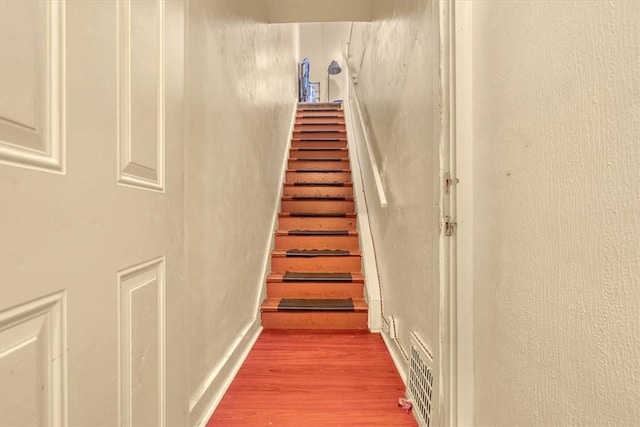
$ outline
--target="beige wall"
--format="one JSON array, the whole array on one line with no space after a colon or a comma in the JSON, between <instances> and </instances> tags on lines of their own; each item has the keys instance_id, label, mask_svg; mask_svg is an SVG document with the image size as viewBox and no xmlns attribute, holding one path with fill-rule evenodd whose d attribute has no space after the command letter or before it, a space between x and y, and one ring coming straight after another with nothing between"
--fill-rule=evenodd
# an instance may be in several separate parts
<instances>
[{"instance_id":1,"label":"beige wall","mask_svg":"<svg viewBox=\"0 0 640 427\"><path fill-rule=\"evenodd\" d=\"M355 25L349 66L352 71L359 70L356 90L364 113L368 118L369 132L388 201L386 209L380 206L372 180L364 183L378 264L383 302L383 315L397 318L399 341L404 351L408 352L410 344L409 333L416 330L436 356L439 350L438 319L439 307L437 246L438 242L437 190L438 138L433 123L437 93L433 85L437 81L438 51L433 26L432 2L417 0L391 3L382 1L375 3L375 20L370 24Z\"/></svg>"},{"instance_id":2,"label":"beige wall","mask_svg":"<svg viewBox=\"0 0 640 427\"><path fill-rule=\"evenodd\" d=\"M305 23L299 25L300 59L309 58L310 62L310 81L320 83L321 97L320 101L325 102L345 98L347 91L347 83L346 62L344 58L345 47L349 39L351 24L342 22L336 23ZM340 74L330 76L328 82L327 77L327 69L332 60L336 60L344 71ZM328 83L330 85L330 93L326 88ZM329 94L331 99L327 99Z\"/></svg>"},{"instance_id":3,"label":"beige wall","mask_svg":"<svg viewBox=\"0 0 640 427\"><path fill-rule=\"evenodd\" d=\"M283 164L297 91L297 74L292 25L264 25L265 15L260 1L193 1L189 7L189 63L188 132L185 157L186 189L186 207L185 212L188 306L189 327L186 331L189 347L191 424L204 415L221 385L218 370L230 357L240 335L256 328L257 303L264 284L264 272L280 188Z\"/></svg>"},{"instance_id":4,"label":"beige wall","mask_svg":"<svg viewBox=\"0 0 640 427\"><path fill-rule=\"evenodd\" d=\"M640 185L640 3L628 1L496 2L473 2L473 130L475 210L475 367L476 425L493 426L534 425L636 425L640 419Z\"/></svg>"}]
</instances>

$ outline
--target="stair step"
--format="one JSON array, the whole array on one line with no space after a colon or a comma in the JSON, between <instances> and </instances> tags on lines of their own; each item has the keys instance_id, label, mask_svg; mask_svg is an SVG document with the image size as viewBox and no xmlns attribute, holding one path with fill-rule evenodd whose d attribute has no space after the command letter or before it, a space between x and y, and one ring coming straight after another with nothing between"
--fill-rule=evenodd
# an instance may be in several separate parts
<instances>
[{"instance_id":1,"label":"stair step","mask_svg":"<svg viewBox=\"0 0 640 427\"><path fill-rule=\"evenodd\" d=\"M364 298L364 284L361 282L292 282L274 281L267 283L267 296L270 298L333 298L337 299L348 298Z\"/></svg>"},{"instance_id":2,"label":"stair step","mask_svg":"<svg viewBox=\"0 0 640 427\"><path fill-rule=\"evenodd\" d=\"M368 304L361 298L351 298L351 310L349 304L346 300L331 304L327 303L325 311L320 309L323 303L313 302L312 298L307 302L301 302L297 299L294 301L290 299L282 304L282 310L280 310L282 298L267 298L261 305L261 313L263 327L267 329L326 329L349 330L366 330L368 319Z\"/></svg>"},{"instance_id":3,"label":"stair step","mask_svg":"<svg viewBox=\"0 0 640 427\"><path fill-rule=\"evenodd\" d=\"M291 148L310 148L315 149L340 148L347 149L347 143L346 139L337 139L339 138L322 140L314 139L297 139L292 139Z\"/></svg>"},{"instance_id":4,"label":"stair step","mask_svg":"<svg viewBox=\"0 0 640 427\"><path fill-rule=\"evenodd\" d=\"M334 139L338 138L341 139L346 139L346 131L344 130L325 131L321 130L308 130L310 131L302 130L293 130L293 139L311 139L313 140L329 138Z\"/></svg>"},{"instance_id":5,"label":"stair step","mask_svg":"<svg viewBox=\"0 0 640 427\"><path fill-rule=\"evenodd\" d=\"M332 123L306 123L303 119L303 121L294 123L294 132L308 133L323 132L345 132L345 123L339 123L338 124Z\"/></svg>"},{"instance_id":6,"label":"stair step","mask_svg":"<svg viewBox=\"0 0 640 427\"><path fill-rule=\"evenodd\" d=\"M308 183L320 183L324 184L341 182L342 183L351 183L351 171L309 171L287 170L285 173L285 178L286 182L290 182L297 183L295 182Z\"/></svg>"},{"instance_id":7,"label":"stair step","mask_svg":"<svg viewBox=\"0 0 640 427\"><path fill-rule=\"evenodd\" d=\"M312 311L316 312L320 311L339 312L357 312L366 311L368 307L367 303L362 299L347 298L345 299L309 299L275 298L266 298L261 305L261 310L264 314L265 312L294 311Z\"/></svg>"},{"instance_id":8,"label":"stair step","mask_svg":"<svg viewBox=\"0 0 640 427\"><path fill-rule=\"evenodd\" d=\"M326 218L340 218L355 217L355 213L351 212L350 213L344 212L281 212L282 215L287 215L287 214L291 217L305 217Z\"/></svg>"},{"instance_id":9,"label":"stair step","mask_svg":"<svg viewBox=\"0 0 640 427\"><path fill-rule=\"evenodd\" d=\"M322 118L323 119L327 118L340 120L344 120L345 116L343 111L312 111L298 111L296 114L296 120L318 119Z\"/></svg>"},{"instance_id":10,"label":"stair step","mask_svg":"<svg viewBox=\"0 0 640 427\"><path fill-rule=\"evenodd\" d=\"M358 232L354 230L277 230L275 233L276 236L358 236Z\"/></svg>"},{"instance_id":11,"label":"stair step","mask_svg":"<svg viewBox=\"0 0 640 427\"><path fill-rule=\"evenodd\" d=\"M288 169L293 170L298 170L302 169L307 170L350 170L350 164L348 159L344 158L317 158L313 159L288 159Z\"/></svg>"},{"instance_id":12,"label":"stair step","mask_svg":"<svg viewBox=\"0 0 640 427\"><path fill-rule=\"evenodd\" d=\"M275 244L274 249L279 250L304 249L315 249L322 250L337 249L355 251L359 250L359 237L356 231L350 234L348 230L294 230L289 232L283 231L277 231L275 237Z\"/></svg>"},{"instance_id":13,"label":"stair step","mask_svg":"<svg viewBox=\"0 0 640 427\"><path fill-rule=\"evenodd\" d=\"M340 217L293 217L287 214L279 214L278 225L280 230L298 230L302 229L325 230L356 230L356 220L355 215Z\"/></svg>"},{"instance_id":14,"label":"stair step","mask_svg":"<svg viewBox=\"0 0 640 427\"><path fill-rule=\"evenodd\" d=\"M280 251L277 250L273 252L275 253L285 252L286 257L307 257L330 256L349 256L356 255L355 251L344 250L340 249L289 249L285 251Z\"/></svg>"},{"instance_id":15,"label":"stair step","mask_svg":"<svg viewBox=\"0 0 640 427\"><path fill-rule=\"evenodd\" d=\"M331 159L348 159L349 154L347 148L317 148L301 147L299 148L291 148L289 152L289 157L294 158L299 160L306 159L318 158Z\"/></svg>"},{"instance_id":16,"label":"stair step","mask_svg":"<svg viewBox=\"0 0 640 427\"><path fill-rule=\"evenodd\" d=\"M355 204L353 200L324 200L320 199L304 200L285 200L288 198L284 198L281 202L281 211L284 213L305 213L309 214L340 213L346 213L355 212Z\"/></svg>"},{"instance_id":17,"label":"stair step","mask_svg":"<svg viewBox=\"0 0 640 427\"><path fill-rule=\"evenodd\" d=\"M322 182L320 183L316 182L312 182L298 181L296 182L285 182L283 186L296 187L343 187L352 188L353 186L351 182L342 182L338 181L328 182Z\"/></svg>"},{"instance_id":18,"label":"stair step","mask_svg":"<svg viewBox=\"0 0 640 427\"><path fill-rule=\"evenodd\" d=\"M287 196L283 196L282 199L284 201L317 201L324 202L322 201L345 202L353 202L353 196L338 196L322 194L301 194L299 195ZM318 188L318 186L294 187L293 188L299 190L313 190ZM335 190L344 190L346 187L332 187L330 186L326 188L332 188Z\"/></svg>"},{"instance_id":19,"label":"stair step","mask_svg":"<svg viewBox=\"0 0 640 427\"><path fill-rule=\"evenodd\" d=\"M290 310L297 311L303 311L307 310L316 311L355 311L353 301L351 298L343 299L299 299L281 298L277 308L278 311L286 311Z\"/></svg>"},{"instance_id":20,"label":"stair step","mask_svg":"<svg viewBox=\"0 0 640 427\"><path fill-rule=\"evenodd\" d=\"M275 273L296 272L338 273L361 272L361 255L357 253L344 256L325 256L303 257L288 257L284 251L273 251L271 259L271 271Z\"/></svg>"},{"instance_id":21,"label":"stair step","mask_svg":"<svg viewBox=\"0 0 640 427\"><path fill-rule=\"evenodd\" d=\"M285 185L283 188L283 196L288 197L297 198L297 199L314 197L315 198L323 197L344 198L353 199L353 190L352 186L333 186L329 185L327 186L321 185L305 186Z\"/></svg>"},{"instance_id":22,"label":"stair step","mask_svg":"<svg viewBox=\"0 0 640 427\"><path fill-rule=\"evenodd\" d=\"M324 117L304 117L296 118L295 125L304 124L312 124L341 125L345 125L344 117L338 118L340 117Z\"/></svg>"},{"instance_id":23,"label":"stair step","mask_svg":"<svg viewBox=\"0 0 640 427\"><path fill-rule=\"evenodd\" d=\"M335 282L364 283L364 277L361 272L343 272L339 273L311 272L291 272L277 273L271 272L267 277L267 283L282 282L299 282L318 283Z\"/></svg>"}]
</instances>

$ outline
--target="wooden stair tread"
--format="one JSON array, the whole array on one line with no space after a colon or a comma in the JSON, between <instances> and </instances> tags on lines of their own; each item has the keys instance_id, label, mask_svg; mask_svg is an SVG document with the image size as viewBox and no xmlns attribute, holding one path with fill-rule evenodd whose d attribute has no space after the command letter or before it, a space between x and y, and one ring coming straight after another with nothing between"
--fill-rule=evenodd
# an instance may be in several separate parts
<instances>
[{"instance_id":1,"label":"wooden stair tread","mask_svg":"<svg viewBox=\"0 0 640 427\"><path fill-rule=\"evenodd\" d=\"M364 282L364 275L360 272L292 272L288 271L283 273L270 273L267 277L267 281L299 282Z\"/></svg>"},{"instance_id":2,"label":"wooden stair tread","mask_svg":"<svg viewBox=\"0 0 640 427\"><path fill-rule=\"evenodd\" d=\"M307 173L341 173L339 172L345 173L349 173L352 171L349 169L286 169L286 172Z\"/></svg>"},{"instance_id":3,"label":"wooden stair tread","mask_svg":"<svg viewBox=\"0 0 640 427\"><path fill-rule=\"evenodd\" d=\"M346 142L346 138L342 137L321 137L309 138L297 137L293 137L292 140L293 141L317 142L333 142L337 141L342 142Z\"/></svg>"},{"instance_id":4,"label":"wooden stair tread","mask_svg":"<svg viewBox=\"0 0 640 427\"><path fill-rule=\"evenodd\" d=\"M291 157L290 156L289 161L306 162L330 162L343 163L347 163L350 161L346 158L329 157L301 158Z\"/></svg>"},{"instance_id":5,"label":"wooden stair tread","mask_svg":"<svg viewBox=\"0 0 640 427\"><path fill-rule=\"evenodd\" d=\"M328 218L338 218L355 217L355 213L341 212L283 212L280 216L299 217L310 217L323 218L321 217Z\"/></svg>"},{"instance_id":6,"label":"wooden stair tread","mask_svg":"<svg viewBox=\"0 0 640 427\"><path fill-rule=\"evenodd\" d=\"M286 282L297 283L301 282L316 283L330 283L334 282L345 283L364 283L364 275L360 272L338 273L289 272L281 273L274 273L272 272L267 275L267 283L278 282Z\"/></svg>"},{"instance_id":7,"label":"wooden stair tread","mask_svg":"<svg viewBox=\"0 0 640 427\"><path fill-rule=\"evenodd\" d=\"M301 299L279 298L266 298L261 305L261 312L288 311L339 311L360 312L368 310L368 305L364 299L360 298L334 299Z\"/></svg>"},{"instance_id":8,"label":"wooden stair tread","mask_svg":"<svg viewBox=\"0 0 640 427\"><path fill-rule=\"evenodd\" d=\"M292 151L298 151L302 152L311 151L319 151L338 152L345 152L349 150L347 148L325 147L293 147L289 149Z\"/></svg>"},{"instance_id":9,"label":"wooden stair tread","mask_svg":"<svg viewBox=\"0 0 640 427\"><path fill-rule=\"evenodd\" d=\"M348 187L353 185L352 182L337 182L339 181L333 182L329 181L321 182L312 182L297 181L293 182L285 182L283 186L307 186L322 187L326 186L341 187Z\"/></svg>"},{"instance_id":10,"label":"wooden stair tread","mask_svg":"<svg viewBox=\"0 0 640 427\"><path fill-rule=\"evenodd\" d=\"M355 199L351 196L283 196L280 200L287 201L352 201Z\"/></svg>"},{"instance_id":11,"label":"wooden stair tread","mask_svg":"<svg viewBox=\"0 0 640 427\"><path fill-rule=\"evenodd\" d=\"M275 234L279 236L344 236L357 236L358 232L354 230L328 230L324 229L308 230L284 230L280 229L276 230Z\"/></svg>"},{"instance_id":12,"label":"wooden stair tread","mask_svg":"<svg viewBox=\"0 0 640 427\"><path fill-rule=\"evenodd\" d=\"M288 250L276 250L272 251L272 256L277 257L314 257L337 256L341 257L348 256L361 256L361 253L357 251L353 251L338 249L325 249L321 250L315 249L290 249Z\"/></svg>"}]
</instances>

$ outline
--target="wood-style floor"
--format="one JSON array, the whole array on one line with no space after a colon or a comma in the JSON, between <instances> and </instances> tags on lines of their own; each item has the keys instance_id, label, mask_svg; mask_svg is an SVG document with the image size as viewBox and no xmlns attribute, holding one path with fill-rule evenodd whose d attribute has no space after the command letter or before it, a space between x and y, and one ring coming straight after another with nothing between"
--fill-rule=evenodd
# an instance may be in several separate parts
<instances>
[{"instance_id":1,"label":"wood-style floor","mask_svg":"<svg viewBox=\"0 0 640 427\"><path fill-rule=\"evenodd\" d=\"M207 426L416 426L415 418L397 406L398 398L405 395L404 385L379 334L363 332L308 331L266 330L262 333Z\"/></svg>"}]
</instances>

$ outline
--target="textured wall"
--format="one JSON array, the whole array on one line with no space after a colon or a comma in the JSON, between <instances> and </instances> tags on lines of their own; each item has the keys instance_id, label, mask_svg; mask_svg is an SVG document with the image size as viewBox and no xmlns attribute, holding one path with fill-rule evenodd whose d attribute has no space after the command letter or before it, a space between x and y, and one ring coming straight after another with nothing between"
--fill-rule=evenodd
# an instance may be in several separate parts
<instances>
[{"instance_id":1,"label":"textured wall","mask_svg":"<svg viewBox=\"0 0 640 427\"><path fill-rule=\"evenodd\" d=\"M476 425L536 425L639 425L640 409L640 3L628 1L600 1L520 2L474 2L473 14L475 225L475 309Z\"/></svg>"},{"instance_id":2,"label":"textured wall","mask_svg":"<svg viewBox=\"0 0 640 427\"><path fill-rule=\"evenodd\" d=\"M434 137L433 116L436 112L432 106L437 92L433 88L438 58L432 26L425 24L432 22L432 3L420 0L392 2L378 1L375 5L375 21L370 24L358 24L354 29L358 47L354 47L350 68L359 68L358 52L364 52L356 89L363 109L369 120L369 130L388 200L387 208L380 208L375 191L367 193L370 218L378 261L385 315L397 317L399 338L404 348L409 349L409 332L418 331L434 352L438 352L438 328L437 211L434 179L437 175L437 141Z\"/></svg>"},{"instance_id":3,"label":"textured wall","mask_svg":"<svg viewBox=\"0 0 640 427\"><path fill-rule=\"evenodd\" d=\"M210 372L224 357L234 339L256 316L256 304L263 282L263 265L272 233L272 222L281 183L280 178L291 118L297 93L297 74L292 27L287 25L267 25L262 1L192 1L189 7L189 130L186 149L186 252L188 279L189 350L190 386L192 395Z\"/></svg>"}]
</instances>

